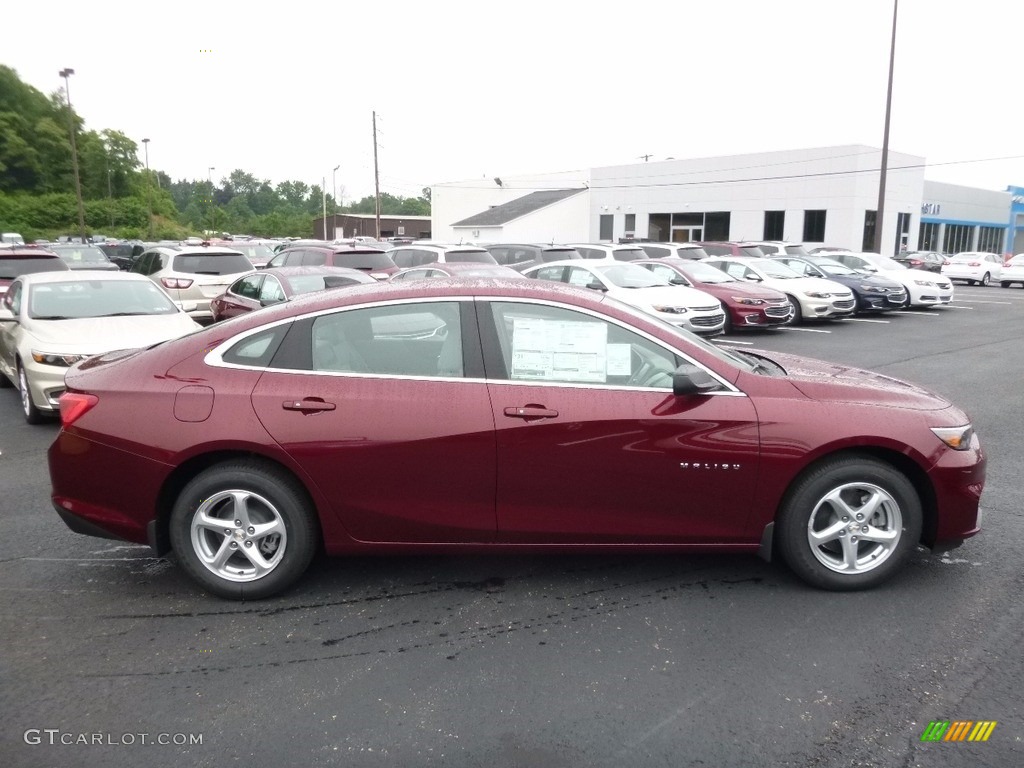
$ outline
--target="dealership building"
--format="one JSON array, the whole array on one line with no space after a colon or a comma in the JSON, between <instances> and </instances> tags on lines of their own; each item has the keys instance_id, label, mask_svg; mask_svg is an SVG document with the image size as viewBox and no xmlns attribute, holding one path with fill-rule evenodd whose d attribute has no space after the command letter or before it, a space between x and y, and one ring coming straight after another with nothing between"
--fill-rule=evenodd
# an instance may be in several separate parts
<instances>
[{"instance_id":1,"label":"dealership building","mask_svg":"<svg viewBox=\"0 0 1024 768\"><path fill-rule=\"evenodd\" d=\"M436 184L432 188L432 238L452 242L603 242L636 239L678 242L724 240L781 240L872 251L874 247L882 151L863 144L732 156L650 162L566 172L490 178ZM1024 188L994 191L925 180L926 161L923 157L889 151L882 236L883 252L889 255L901 250L1024 252Z\"/></svg>"}]
</instances>

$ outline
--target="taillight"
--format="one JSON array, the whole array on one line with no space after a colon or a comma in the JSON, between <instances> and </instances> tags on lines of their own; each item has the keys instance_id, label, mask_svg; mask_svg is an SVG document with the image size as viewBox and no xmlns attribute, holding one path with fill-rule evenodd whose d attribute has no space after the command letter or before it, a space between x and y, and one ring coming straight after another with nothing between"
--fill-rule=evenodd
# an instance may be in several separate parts
<instances>
[{"instance_id":1,"label":"taillight","mask_svg":"<svg viewBox=\"0 0 1024 768\"><path fill-rule=\"evenodd\" d=\"M176 278L166 278L161 278L162 285L169 289L186 289L190 287L193 281L192 279Z\"/></svg>"},{"instance_id":2,"label":"taillight","mask_svg":"<svg viewBox=\"0 0 1024 768\"><path fill-rule=\"evenodd\" d=\"M973 267L980 267L982 263L978 262L970 262L969 261L968 266Z\"/></svg>"},{"instance_id":3,"label":"taillight","mask_svg":"<svg viewBox=\"0 0 1024 768\"><path fill-rule=\"evenodd\" d=\"M63 428L67 428L98 403L98 397L92 394L70 392L66 392L59 397L60 416Z\"/></svg>"}]
</instances>

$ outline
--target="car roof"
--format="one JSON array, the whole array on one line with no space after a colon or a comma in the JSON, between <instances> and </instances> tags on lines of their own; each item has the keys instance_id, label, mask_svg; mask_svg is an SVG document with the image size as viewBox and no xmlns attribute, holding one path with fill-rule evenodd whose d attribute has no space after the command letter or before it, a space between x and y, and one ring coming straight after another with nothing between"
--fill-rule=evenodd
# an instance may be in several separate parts
<instances>
[{"instance_id":1,"label":"car roof","mask_svg":"<svg viewBox=\"0 0 1024 768\"><path fill-rule=\"evenodd\" d=\"M336 253L389 253L389 251L364 245L354 245L330 243L311 243L303 245L289 245L277 252L278 254L296 250L320 249Z\"/></svg>"},{"instance_id":2,"label":"car roof","mask_svg":"<svg viewBox=\"0 0 1024 768\"><path fill-rule=\"evenodd\" d=\"M60 259L60 256L47 247L45 248L38 246L17 245L10 247L0 247L0 259L4 259L53 258Z\"/></svg>"},{"instance_id":3,"label":"car roof","mask_svg":"<svg viewBox=\"0 0 1024 768\"><path fill-rule=\"evenodd\" d=\"M78 270L31 273L20 276L18 279L29 285L44 283L81 282L90 280L152 282L149 277L141 274L119 271L95 270L80 269Z\"/></svg>"},{"instance_id":4,"label":"car roof","mask_svg":"<svg viewBox=\"0 0 1024 768\"><path fill-rule=\"evenodd\" d=\"M213 256L224 255L239 255L245 257L241 252L227 247L221 246L209 247L211 246L172 246L161 245L147 249L151 251L164 251L171 254L178 255L209 255Z\"/></svg>"}]
</instances>

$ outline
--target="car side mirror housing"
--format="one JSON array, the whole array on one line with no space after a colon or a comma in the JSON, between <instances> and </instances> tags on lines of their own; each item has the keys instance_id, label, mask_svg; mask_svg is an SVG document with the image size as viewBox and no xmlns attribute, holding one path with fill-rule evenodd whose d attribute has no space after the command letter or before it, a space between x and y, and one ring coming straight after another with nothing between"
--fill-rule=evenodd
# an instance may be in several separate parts
<instances>
[{"instance_id":1,"label":"car side mirror housing","mask_svg":"<svg viewBox=\"0 0 1024 768\"><path fill-rule=\"evenodd\" d=\"M277 298L268 298L266 299L261 299L260 302L261 307L265 307L280 303L284 300L283 299Z\"/></svg>"},{"instance_id":2,"label":"car side mirror housing","mask_svg":"<svg viewBox=\"0 0 1024 768\"><path fill-rule=\"evenodd\" d=\"M195 312L198 308L197 302L193 301L186 301L181 303L181 308L183 312Z\"/></svg>"},{"instance_id":3,"label":"car side mirror housing","mask_svg":"<svg viewBox=\"0 0 1024 768\"><path fill-rule=\"evenodd\" d=\"M605 292L607 291L607 288L601 283L597 281L593 281L586 286L588 289Z\"/></svg>"},{"instance_id":4,"label":"car side mirror housing","mask_svg":"<svg viewBox=\"0 0 1024 768\"><path fill-rule=\"evenodd\" d=\"M0 308L0 322L18 322L11 311L5 307Z\"/></svg>"},{"instance_id":5,"label":"car side mirror housing","mask_svg":"<svg viewBox=\"0 0 1024 768\"><path fill-rule=\"evenodd\" d=\"M720 383L705 370L693 365L685 363L676 369L672 376L673 388L673 394L678 397L705 394L720 389Z\"/></svg>"},{"instance_id":6,"label":"car side mirror housing","mask_svg":"<svg viewBox=\"0 0 1024 768\"><path fill-rule=\"evenodd\" d=\"M763 282L762 278L756 275L749 275L743 278L749 282L754 282L758 283Z\"/></svg>"}]
</instances>

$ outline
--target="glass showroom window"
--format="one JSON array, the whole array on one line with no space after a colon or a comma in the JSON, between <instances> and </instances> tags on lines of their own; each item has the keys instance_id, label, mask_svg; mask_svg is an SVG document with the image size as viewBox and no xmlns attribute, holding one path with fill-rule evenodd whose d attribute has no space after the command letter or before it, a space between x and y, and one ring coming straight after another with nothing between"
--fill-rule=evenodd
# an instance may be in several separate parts
<instances>
[{"instance_id":1,"label":"glass showroom window","mask_svg":"<svg viewBox=\"0 0 1024 768\"><path fill-rule=\"evenodd\" d=\"M783 240L784 236L785 211L766 211L765 214L763 234L763 239L768 241Z\"/></svg>"},{"instance_id":2,"label":"glass showroom window","mask_svg":"<svg viewBox=\"0 0 1024 768\"><path fill-rule=\"evenodd\" d=\"M923 251L935 251L939 250L940 241L939 237L940 231L940 225L937 223L926 223L922 222L920 226L918 248Z\"/></svg>"},{"instance_id":3,"label":"glass showroom window","mask_svg":"<svg viewBox=\"0 0 1024 768\"><path fill-rule=\"evenodd\" d=\"M998 253L1002 252L1003 246L1004 232L1002 228L996 227L979 227L979 233L978 246L977 250Z\"/></svg>"},{"instance_id":4,"label":"glass showroom window","mask_svg":"<svg viewBox=\"0 0 1024 768\"><path fill-rule=\"evenodd\" d=\"M807 210L804 217L803 238L803 242L824 242L825 238L826 210Z\"/></svg>"},{"instance_id":5,"label":"glass showroom window","mask_svg":"<svg viewBox=\"0 0 1024 768\"><path fill-rule=\"evenodd\" d=\"M967 225L954 225L950 224L946 225L943 249L944 253L953 254L971 250L971 238L974 227Z\"/></svg>"}]
</instances>

